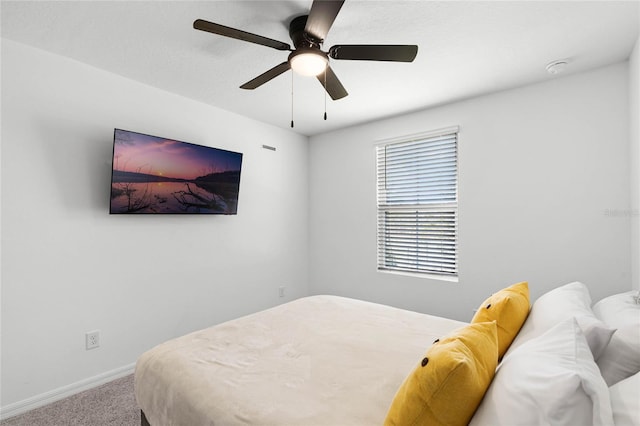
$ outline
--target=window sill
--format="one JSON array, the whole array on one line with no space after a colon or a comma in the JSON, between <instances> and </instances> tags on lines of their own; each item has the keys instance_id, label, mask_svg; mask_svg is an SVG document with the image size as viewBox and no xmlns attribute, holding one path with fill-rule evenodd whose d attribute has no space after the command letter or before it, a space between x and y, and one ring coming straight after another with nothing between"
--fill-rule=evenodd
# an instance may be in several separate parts
<instances>
[{"instance_id":1,"label":"window sill","mask_svg":"<svg viewBox=\"0 0 640 426\"><path fill-rule=\"evenodd\" d=\"M423 273L415 273L411 272L399 271L387 269L376 269L380 273L398 275L416 278L433 280L451 282L459 282L458 276L449 276L433 274Z\"/></svg>"}]
</instances>

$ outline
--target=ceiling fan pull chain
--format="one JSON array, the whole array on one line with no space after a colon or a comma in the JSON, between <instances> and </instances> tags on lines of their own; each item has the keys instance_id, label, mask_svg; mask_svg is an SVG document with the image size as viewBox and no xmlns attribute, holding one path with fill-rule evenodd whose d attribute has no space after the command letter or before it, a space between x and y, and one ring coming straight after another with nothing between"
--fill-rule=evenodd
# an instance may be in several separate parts
<instances>
[{"instance_id":1,"label":"ceiling fan pull chain","mask_svg":"<svg viewBox=\"0 0 640 426\"><path fill-rule=\"evenodd\" d=\"M325 68L324 75L324 89L325 87L324 94L324 119L326 122L327 118L327 91L326 89L327 85L326 81L327 75L327 71Z\"/></svg>"},{"instance_id":2,"label":"ceiling fan pull chain","mask_svg":"<svg viewBox=\"0 0 640 426\"><path fill-rule=\"evenodd\" d=\"M295 73L291 72L291 125L290 123L291 128L294 128L294 122L293 117L294 105L293 107L294 101L294 90L293 86L294 74Z\"/></svg>"}]
</instances>

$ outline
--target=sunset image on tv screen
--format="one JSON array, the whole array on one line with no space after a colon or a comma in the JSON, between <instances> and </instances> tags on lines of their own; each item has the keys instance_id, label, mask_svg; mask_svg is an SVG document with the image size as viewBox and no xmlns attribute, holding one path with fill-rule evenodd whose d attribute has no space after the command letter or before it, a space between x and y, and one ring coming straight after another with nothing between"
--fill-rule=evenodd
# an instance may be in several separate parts
<instances>
[{"instance_id":1,"label":"sunset image on tv screen","mask_svg":"<svg viewBox=\"0 0 640 426\"><path fill-rule=\"evenodd\" d=\"M122 130L115 128L114 137L110 213L115 214L139 213L198 214L237 214L242 154L235 152Z\"/></svg>"}]
</instances>

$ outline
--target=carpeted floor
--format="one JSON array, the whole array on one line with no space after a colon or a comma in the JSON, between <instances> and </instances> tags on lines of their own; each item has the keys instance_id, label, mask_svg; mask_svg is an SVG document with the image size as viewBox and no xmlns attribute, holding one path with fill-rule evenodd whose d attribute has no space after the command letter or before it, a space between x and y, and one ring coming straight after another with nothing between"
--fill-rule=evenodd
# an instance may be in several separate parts
<instances>
[{"instance_id":1,"label":"carpeted floor","mask_svg":"<svg viewBox=\"0 0 640 426\"><path fill-rule=\"evenodd\" d=\"M37 409L28 412L24 414L0 421L0 426L140 426L140 412L137 406L134 395L133 374L116 380Z\"/></svg>"}]
</instances>

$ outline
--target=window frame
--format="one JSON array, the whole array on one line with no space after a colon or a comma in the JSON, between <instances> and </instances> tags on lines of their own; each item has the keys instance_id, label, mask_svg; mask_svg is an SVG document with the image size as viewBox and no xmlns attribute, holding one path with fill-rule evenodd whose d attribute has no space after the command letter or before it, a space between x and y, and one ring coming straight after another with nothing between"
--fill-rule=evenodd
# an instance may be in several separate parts
<instances>
[{"instance_id":1,"label":"window frame","mask_svg":"<svg viewBox=\"0 0 640 426\"><path fill-rule=\"evenodd\" d=\"M395 274L454 282L458 282L459 272L459 258L458 211L459 199L458 195L459 179L459 126L451 126L445 128L376 141L375 145L376 157L375 163L376 167L376 266L378 272ZM432 200L410 204L406 203L393 204L393 202L387 203L381 203L382 183L386 181L387 174L386 169L381 173L380 149L384 149L390 145L405 144L431 140L448 136L453 137L455 154L454 169L454 178L455 188L453 201L437 202ZM453 219L448 219L453 225L453 255L448 257L454 261L454 272L439 272L435 270L420 270L419 265L415 268L400 267L396 265L392 266L386 264L389 251L384 242L390 239L386 237L387 231L381 218L385 212L396 212L400 211L409 212L418 211L427 216L443 210L453 212ZM385 152L384 161L384 168L388 159ZM417 243L415 247L421 247Z\"/></svg>"}]
</instances>

